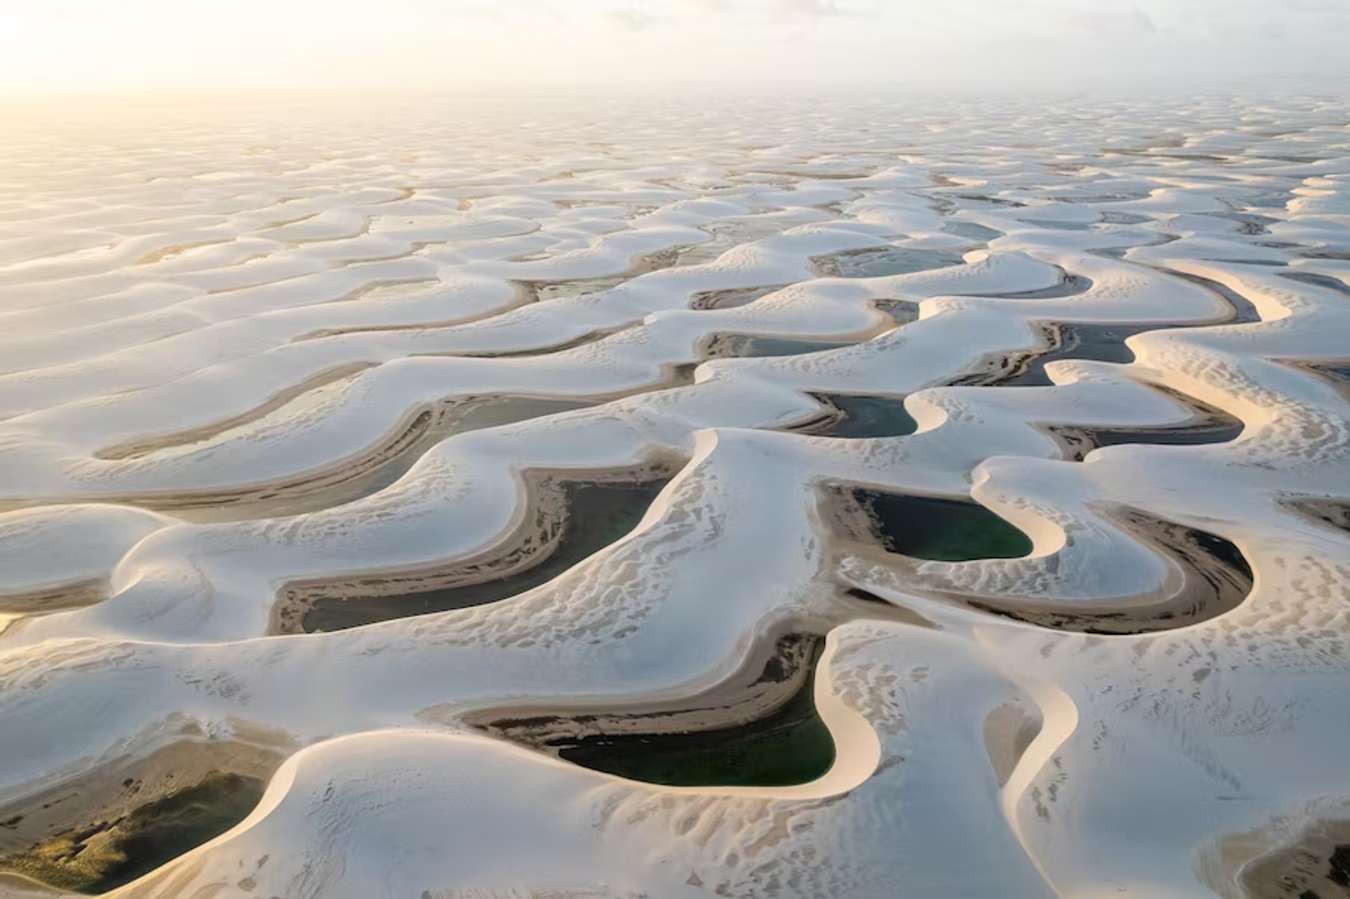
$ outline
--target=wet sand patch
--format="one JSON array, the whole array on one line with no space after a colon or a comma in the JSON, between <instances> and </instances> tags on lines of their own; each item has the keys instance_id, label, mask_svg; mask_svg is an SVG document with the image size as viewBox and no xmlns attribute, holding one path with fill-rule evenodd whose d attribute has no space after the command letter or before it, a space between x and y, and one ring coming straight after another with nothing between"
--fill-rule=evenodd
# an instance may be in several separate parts
<instances>
[{"instance_id":1,"label":"wet sand patch","mask_svg":"<svg viewBox=\"0 0 1350 899\"><path fill-rule=\"evenodd\" d=\"M1232 212L1228 213L1209 213L1209 217L1224 219L1239 224L1238 232L1243 235L1254 236L1265 235L1270 233L1268 226L1279 223L1280 219L1252 213Z\"/></svg>"},{"instance_id":2,"label":"wet sand patch","mask_svg":"<svg viewBox=\"0 0 1350 899\"><path fill-rule=\"evenodd\" d=\"M1031 743L1041 731L1043 720L1039 709L1028 707L1020 703L1006 702L990 711L983 723L983 734L985 746L1000 786L1005 786L1017 764Z\"/></svg>"},{"instance_id":3,"label":"wet sand patch","mask_svg":"<svg viewBox=\"0 0 1350 899\"><path fill-rule=\"evenodd\" d=\"M545 302L564 299L570 299L615 288L637 276L673 266L679 258L679 247L641 256L636 263L624 272L613 275L587 278L555 279L515 279L514 283L525 292L525 302Z\"/></svg>"},{"instance_id":4,"label":"wet sand patch","mask_svg":"<svg viewBox=\"0 0 1350 899\"><path fill-rule=\"evenodd\" d=\"M781 289L785 285L767 285L769 286L702 291L692 295L688 308L703 311L717 309L736 308L747 305L762 297Z\"/></svg>"},{"instance_id":5,"label":"wet sand patch","mask_svg":"<svg viewBox=\"0 0 1350 899\"><path fill-rule=\"evenodd\" d=\"M904 408L904 396L831 394L811 394L827 411L827 417L802 430L815 436L856 439L906 436L917 430L917 423Z\"/></svg>"},{"instance_id":6,"label":"wet sand patch","mask_svg":"<svg viewBox=\"0 0 1350 899\"><path fill-rule=\"evenodd\" d=\"M1296 271L1278 272L1279 276L1295 281L1329 289L1345 294L1350 294L1350 285L1336 278L1311 272Z\"/></svg>"},{"instance_id":7,"label":"wet sand patch","mask_svg":"<svg viewBox=\"0 0 1350 899\"><path fill-rule=\"evenodd\" d=\"M720 358L774 357L797 355L836 349L852 345L848 342L726 333L718 333L705 340L702 352L704 360Z\"/></svg>"},{"instance_id":8,"label":"wet sand patch","mask_svg":"<svg viewBox=\"0 0 1350 899\"><path fill-rule=\"evenodd\" d=\"M1350 830L1343 822L1338 834L1345 842L1326 845L1331 837L1310 838L1307 844L1289 848L1260 860L1242 874L1241 881L1249 899L1282 899L1287 896L1296 899L1341 899L1350 895Z\"/></svg>"},{"instance_id":9,"label":"wet sand patch","mask_svg":"<svg viewBox=\"0 0 1350 899\"><path fill-rule=\"evenodd\" d=\"M1027 204L1019 201L986 195L965 193L956 193L949 195L953 198L970 202L979 203L1008 208L1025 208Z\"/></svg>"},{"instance_id":10,"label":"wet sand patch","mask_svg":"<svg viewBox=\"0 0 1350 899\"><path fill-rule=\"evenodd\" d=\"M1341 359L1325 360L1289 360L1282 360L1285 364L1312 374L1324 380L1350 401L1350 362Z\"/></svg>"},{"instance_id":11,"label":"wet sand patch","mask_svg":"<svg viewBox=\"0 0 1350 899\"><path fill-rule=\"evenodd\" d=\"M952 294L956 296L1003 299L1053 299L1066 298L1083 294L1092 287L1093 281L1089 278L1061 270L1062 276L1058 283L1045 288L1025 291L997 293L970 293Z\"/></svg>"},{"instance_id":12,"label":"wet sand patch","mask_svg":"<svg viewBox=\"0 0 1350 899\"><path fill-rule=\"evenodd\" d=\"M600 340L634 326L624 326L617 328L596 329L556 343L522 349L504 350L465 351L445 353L424 353L410 354L415 357L420 356L478 358L523 358L543 356L565 352Z\"/></svg>"},{"instance_id":13,"label":"wet sand patch","mask_svg":"<svg viewBox=\"0 0 1350 899\"><path fill-rule=\"evenodd\" d=\"M868 278L906 274L964 264L964 258L959 254L942 251L885 246L851 251L813 258L812 262L823 277Z\"/></svg>"},{"instance_id":14,"label":"wet sand patch","mask_svg":"<svg viewBox=\"0 0 1350 899\"><path fill-rule=\"evenodd\" d=\"M356 363L319 373L276 393L266 401L243 413L189 430L147 438L141 438L105 447L92 454L94 458L104 460L123 460L143 457L154 452L208 442L229 431L255 423L308 395L337 388L368 369L374 367L374 363Z\"/></svg>"},{"instance_id":15,"label":"wet sand patch","mask_svg":"<svg viewBox=\"0 0 1350 899\"><path fill-rule=\"evenodd\" d=\"M0 593L0 615L26 616L82 607L96 603L103 599L107 588L106 581L93 579L47 588L20 592Z\"/></svg>"},{"instance_id":16,"label":"wet sand patch","mask_svg":"<svg viewBox=\"0 0 1350 899\"><path fill-rule=\"evenodd\" d=\"M985 243L1003 236L1004 232L972 222L958 221L950 221L941 226L944 232L975 241L979 243Z\"/></svg>"},{"instance_id":17,"label":"wet sand patch","mask_svg":"<svg viewBox=\"0 0 1350 899\"><path fill-rule=\"evenodd\" d=\"M454 435L588 407L592 401L503 395L499 396L468 396L415 412L401 428L357 458L322 470L262 485L229 490L152 494L101 500L107 502L122 502L174 514L192 521L225 521L251 517L292 515L321 510L369 496L397 481L435 444Z\"/></svg>"},{"instance_id":18,"label":"wet sand patch","mask_svg":"<svg viewBox=\"0 0 1350 899\"><path fill-rule=\"evenodd\" d=\"M779 639L752 683L727 684L673 707L502 718L477 724L485 731L546 752L588 768L643 782L686 787L743 786L788 786L809 782L827 773L835 760L835 746L829 731L816 712L813 693L816 664L824 647L824 637L807 634L790 634Z\"/></svg>"},{"instance_id":19,"label":"wet sand patch","mask_svg":"<svg viewBox=\"0 0 1350 899\"><path fill-rule=\"evenodd\" d=\"M1134 509L1119 508L1109 515L1139 539L1176 563L1180 576L1169 581L1156 595L1122 597L1117 601L1092 600L1090 611L1069 611L1061 604L1049 604L1030 596L995 600L952 593L946 595L980 611L1052 629L1100 635L1135 635L1171 629L1207 620L1237 607L1250 593L1254 583L1253 569L1239 548L1228 539L1206 531L1167 521Z\"/></svg>"},{"instance_id":20,"label":"wet sand patch","mask_svg":"<svg viewBox=\"0 0 1350 899\"><path fill-rule=\"evenodd\" d=\"M1064 458L1081 462L1091 450L1111 446L1145 444L1182 446L1205 445L1229 442L1239 437L1246 425L1239 419L1213 406L1201 402L1170 388L1154 385L1154 389L1166 394L1179 403L1191 408L1195 415L1184 424L1158 427L1085 427L1065 425L1051 425L1044 427L1063 448Z\"/></svg>"},{"instance_id":21,"label":"wet sand patch","mask_svg":"<svg viewBox=\"0 0 1350 899\"><path fill-rule=\"evenodd\" d=\"M1151 331L1258 322L1262 319L1252 303L1225 286L1211 280L1165 269L1158 270L1188 280L1217 294L1229 307L1229 314L1221 320L1201 322L1096 323L1054 322L1042 324L1040 344L1046 348L1038 351L1020 351L983 360L985 370L961 376L950 382L950 386L1046 387L1055 386L1044 370L1049 362L1064 360L1083 360L1125 365L1134 361L1134 354L1125 343L1129 337Z\"/></svg>"},{"instance_id":22,"label":"wet sand patch","mask_svg":"<svg viewBox=\"0 0 1350 899\"><path fill-rule=\"evenodd\" d=\"M108 593L108 581L100 579L93 579L49 588L0 594L0 636L21 620L60 611L85 607L102 601Z\"/></svg>"},{"instance_id":23,"label":"wet sand patch","mask_svg":"<svg viewBox=\"0 0 1350 899\"><path fill-rule=\"evenodd\" d=\"M1331 498L1309 498L1287 499L1284 504L1308 519L1318 524L1330 527L1350 534L1350 500Z\"/></svg>"},{"instance_id":24,"label":"wet sand patch","mask_svg":"<svg viewBox=\"0 0 1350 899\"><path fill-rule=\"evenodd\" d=\"M354 458L319 470L262 484L209 490L173 492L169 491L96 498L101 502L121 503L173 514L190 521L207 522L237 520L245 518L297 514L339 505L373 492L368 484L381 470L418 446L424 446L427 436L446 410L439 408L415 410L389 436ZM20 500L11 505L14 509L42 503Z\"/></svg>"},{"instance_id":25,"label":"wet sand patch","mask_svg":"<svg viewBox=\"0 0 1350 899\"><path fill-rule=\"evenodd\" d=\"M1151 220L1149 216L1137 214L1107 211L1100 214L1099 224L1131 225L1143 224Z\"/></svg>"},{"instance_id":26,"label":"wet sand patch","mask_svg":"<svg viewBox=\"0 0 1350 899\"><path fill-rule=\"evenodd\" d=\"M889 298L881 298L870 301L870 305L877 310L888 316L897 327L917 321L919 314L919 304L914 301Z\"/></svg>"},{"instance_id":27,"label":"wet sand patch","mask_svg":"<svg viewBox=\"0 0 1350 899\"><path fill-rule=\"evenodd\" d=\"M1313 818L1305 820L1292 816L1274 821L1270 827L1224 836L1201 859L1201 875L1219 894L1247 899L1342 899L1350 895L1350 820L1342 818Z\"/></svg>"},{"instance_id":28,"label":"wet sand patch","mask_svg":"<svg viewBox=\"0 0 1350 899\"><path fill-rule=\"evenodd\" d=\"M529 479L530 508L526 514L529 525L503 545L439 570L363 577L334 582L290 585L284 592L273 614L273 632L286 633L335 631L393 619L460 609L500 601L540 585L631 532L669 479L673 471L665 468L642 479L608 480L564 479L560 476L535 476Z\"/></svg>"},{"instance_id":29,"label":"wet sand patch","mask_svg":"<svg viewBox=\"0 0 1350 899\"><path fill-rule=\"evenodd\" d=\"M1116 247L1097 247L1085 250L1090 254L1101 257L1118 261L1122 261L1131 249L1163 246L1180 239L1179 235L1167 233L1162 233L1154 240L1144 243L1132 243Z\"/></svg>"},{"instance_id":30,"label":"wet sand patch","mask_svg":"<svg viewBox=\"0 0 1350 899\"><path fill-rule=\"evenodd\" d=\"M1135 359L1134 354L1125 344L1126 338L1145 331L1169 327L1164 325L1066 324L1054 323L1042 326L1042 344L1048 348L1038 352L1017 352L985 361L988 370L962 376L950 382L950 386L1047 387L1054 386L1044 367L1050 362L1064 360L1086 360L1127 365Z\"/></svg>"},{"instance_id":31,"label":"wet sand patch","mask_svg":"<svg viewBox=\"0 0 1350 899\"><path fill-rule=\"evenodd\" d=\"M1081 462L1092 449L1124 445L1160 445L1189 446L1225 443L1235 439L1243 433L1244 425L1239 420L1226 416L1221 419L1203 418L1190 424L1156 428L1073 428L1061 426L1053 429L1054 436L1065 448L1065 458Z\"/></svg>"},{"instance_id":32,"label":"wet sand patch","mask_svg":"<svg viewBox=\"0 0 1350 899\"><path fill-rule=\"evenodd\" d=\"M0 865L12 865L14 872L44 883L89 894L99 894L121 886L230 829L249 814L261 799L266 784L261 780L213 771L202 781L139 806L119 819L94 823L58 835L29 848L25 853L0 859Z\"/></svg>"},{"instance_id":33,"label":"wet sand patch","mask_svg":"<svg viewBox=\"0 0 1350 899\"><path fill-rule=\"evenodd\" d=\"M920 559L955 562L991 558L1015 558L1027 555L1032 550L1032 541L1023 532L987 508L973 501L891 492L856 486L831 488L831 519L854 542L876 544L886 552Z\"/></svg>"},{"instance_id":34,"label":"wet sand patch","mask_svg":"<svg viewBox=\"0 0 1350 899\"><path fill-rule=\"evenodd\" d=\"M1034 220L1018 219L1022 223L1032 227L1065 231L1091 231L1095 222L1085 222L1054 220Z\"/></svg>"},{"instance_id":35,"label":"wet sand patch","mask_svg":"<svg viewBox=\"0 0 1350 899\"><path fill-rule=\"evenodd\" d=\"M1286 209L1289 202L1297 197L1292 190L1276 190L1253 195L1242 199L1247 208L1271 209Z\"/></svg>"},{"instance_id":36,"label":"wet sand patch","mask_svg":"<svg viewBox=\"0 0 1350 899\"><path fill-rule=\"evenodd\" d=\"M0 805L0 873L9 873L61 889L96 895L129 882L228 830L250 814L262 797L269 776L284 759L285 739L255 744L237 741L213 742L189 738L166 744L145 757L117 759L81 777L47 786L37 793Z\"/></svg>"},{"instance_id":37,"label":"wet sand patch","mask_svg":"<svg viewBox=\"0 0 1350 899\"><path fill-rule=\"evenodd\" d=\"M792 225L779 222L738 221L727 223L717 223L702 226L702 230L711 235L711 239L705 242L680 248L672 265L678 267L708 264L714 262L726 252L739 246L779 235Z\"/></svg>"}]
</instances>

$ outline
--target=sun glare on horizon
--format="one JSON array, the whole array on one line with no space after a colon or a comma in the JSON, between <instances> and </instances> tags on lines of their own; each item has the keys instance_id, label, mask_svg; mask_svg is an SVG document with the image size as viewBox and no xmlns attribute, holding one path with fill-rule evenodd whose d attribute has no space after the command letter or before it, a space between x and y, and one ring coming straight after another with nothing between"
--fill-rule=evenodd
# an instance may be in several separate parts
<instances>
[{"instance_id":1,"label":"sun glare on horizon","mask_svg":"<svg viewBox=\"0 0 1350 899\"><path fill-rule=\"evenodd\" d=\"M1019 0L890 1L884 0L515 0L389 0L380 4L310 0L241 0L226 4L164 0L14 0L0 8L0 96L207 90L269 91L362 88L420 89L690 83L725 86L840 82L904 85L920 89L1131 86L1219 88L1240 83L1284 89L1350 73L1344 50L1350 6L1304 0L1260 4L1252 0Z\"/></svg>"},{"instance_id":2,"label":"sun glare on horizon","mask_svg":"<svg viewBox=\"0 0 1350 899\"><path fill-rule=\"evenodd\" d=\"M0 0L0 899L1193 899L1350 899L1350 0Z\"/></svg>"}]
</instances>

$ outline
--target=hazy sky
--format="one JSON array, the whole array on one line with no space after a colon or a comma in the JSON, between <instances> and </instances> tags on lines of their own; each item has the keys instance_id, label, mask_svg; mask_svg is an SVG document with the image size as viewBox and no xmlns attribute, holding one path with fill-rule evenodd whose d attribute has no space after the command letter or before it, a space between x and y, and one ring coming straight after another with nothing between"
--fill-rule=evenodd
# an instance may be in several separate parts
<instances>
[{"instance_id":1,"label":"hazy sky","mask_svg":"<svg viewBox=\"0 0 1350 899\"><path fill-rule=\"evenodd\" d=\"M1259 87L1344 92L1350 83L1350 0L709 0L0 0L0 94L137 90L375 88L481 89L677 83L726 85L881 83L904 89L1128 88L1205 90Z\"/></svg>"}]
</instances>

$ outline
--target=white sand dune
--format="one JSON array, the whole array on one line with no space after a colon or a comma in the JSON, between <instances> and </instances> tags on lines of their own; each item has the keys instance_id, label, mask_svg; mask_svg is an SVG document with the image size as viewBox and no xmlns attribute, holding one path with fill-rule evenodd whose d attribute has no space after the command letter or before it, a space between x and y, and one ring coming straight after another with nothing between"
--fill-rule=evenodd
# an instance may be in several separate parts
<instances>
[{"instance_id":1,"label":"white sand dune","mask_svg":"<svg viewBox=\"0 0 1350 899\"><path fill-rule=\"evenodd\" d=\"M164 760L198 752L196 768L268 782L257 806L122 879L123 897L831 896L1294 897L1336 881L1336 847L1350 853L1345 762L1350 655L1350 105L1334 99L1088 103L767 101L759 105L470 103L370 110L264 105L21 121L0 137L0 871L91 890L104 842L52 861L71 832L115 833L155 800L183 795ZM825 635L811 696L836 750L828 770L794 785L666 785L591 769L482 725L515 717L693 714L739 726L779 636ZM331 629L304 618L316 601L372 607L399 595L501 582L520 588ZM620 528L568 489L639 482L665 485ZM963 531L938 499L996 512ZM1009 525L1027 538L1018 552L994 551L991 532ZM927 497L890 518L860 498ZM871 432L849 431L864 400L887 419ZM555 550L563 559L546 577L516 580ZM886 529L947 548L910 550ZM576 532L603 535L570 558ZM0 896L39 890L14 876Z\"/></svg>"}]
</instances>

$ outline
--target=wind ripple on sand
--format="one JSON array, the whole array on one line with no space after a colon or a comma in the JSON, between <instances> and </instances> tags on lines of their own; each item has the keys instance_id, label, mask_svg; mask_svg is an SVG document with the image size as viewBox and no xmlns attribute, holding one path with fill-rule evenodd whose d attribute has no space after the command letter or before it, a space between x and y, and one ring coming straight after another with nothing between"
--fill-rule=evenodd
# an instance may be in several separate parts
<instances>
[{"instance_id":1,"label":"wind ripple on sand","mask_svg":"<svg viewBox=\"0 0 1350 899\"><path fill-rule=\"evenodd\" d=\"M1350 532L1350 396L1336 373L1350 368L1350 132L1340 100L936 104L859 98L821 105L783 99L755 107L459 101L378 111L243 104L202 115L175 108L18 121L0 150L0 487L0 869L95 885L98 851L61 849L72 833L96 846L175 799L157 760L191 751L269 787L246 819L154 859L115 895L734 896L918 896L1267 895L1288 852L1343 825L1280 816L1343 805ZM819 780L785 787L669 787L618 778L479 732L474 723L503 710L689 710L723 728L742 724L744 678L783 633L829 633L812 689L836 759ZM984 535L943 524L944 551L908 554L845 497L859 492L956 501L1027 535L1024 555L979 551ZM309 634L288 617L297 599L334 601L369 585L480 586L481 604ZM553 550L571 514L557 485L669 479L598 551L509 584ZM59 814L29 808L56 790L74 797ZM147 802L119 793L123 772Z\"/></svg>"}]
</instances>

